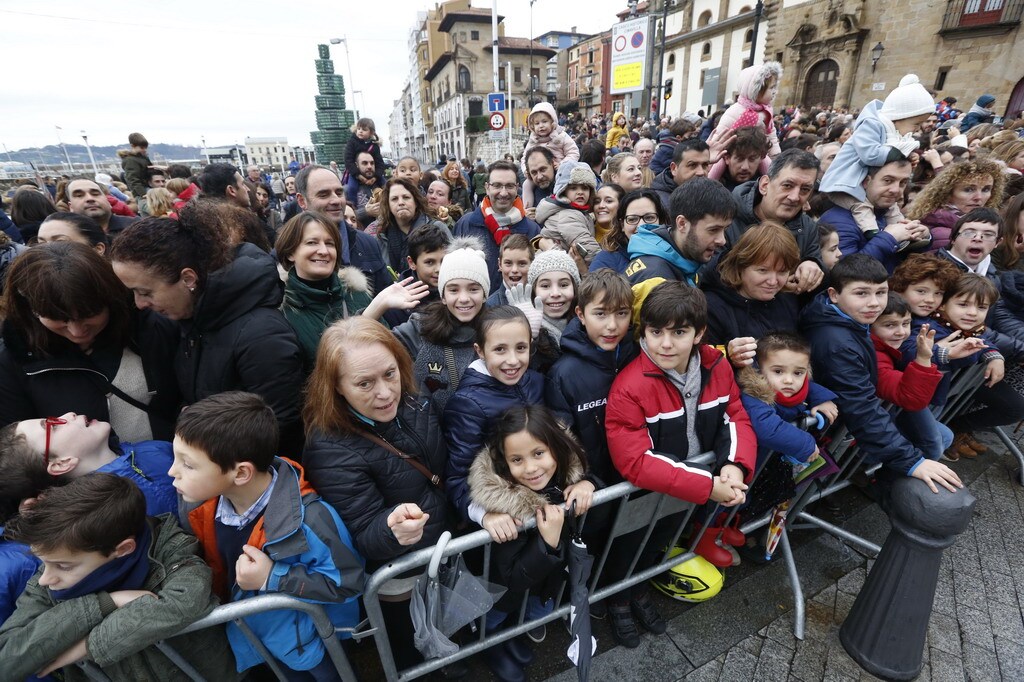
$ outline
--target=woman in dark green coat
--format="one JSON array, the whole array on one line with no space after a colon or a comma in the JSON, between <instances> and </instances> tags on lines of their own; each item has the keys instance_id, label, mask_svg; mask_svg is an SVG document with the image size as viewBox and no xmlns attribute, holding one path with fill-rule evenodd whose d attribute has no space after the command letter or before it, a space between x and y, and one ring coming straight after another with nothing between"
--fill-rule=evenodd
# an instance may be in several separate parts
<instances>
[{"instance_id":1,"label":"woman in dark green coat","mask_svg":"<svg viewBox=\"0 0 1024 682\"><path fill-rule=\"evenodd\" d=\"M411 309L429 292L424 283L410 279L397 282L375 296L365 275L356 267L338 268L338 247L342 243L338 225L327 216L313 211L307 211L294 217L282 228L276 243L278 261L287 273L282 311L296 333L302 351L304 368L307 374L313 369L320 338L327 327L338 320L357 315L378 319L391 308Z\"/></svg>"}]
</instances>

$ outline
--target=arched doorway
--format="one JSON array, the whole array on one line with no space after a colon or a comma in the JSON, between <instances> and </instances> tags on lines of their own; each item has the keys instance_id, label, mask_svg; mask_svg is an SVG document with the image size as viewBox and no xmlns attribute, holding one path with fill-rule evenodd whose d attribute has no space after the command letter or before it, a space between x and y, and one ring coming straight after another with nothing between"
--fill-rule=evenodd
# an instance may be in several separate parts
<instances>
[{"instance_id":1,"label":"arched doorway","mask_svg":"<svg viewBox=\"0 0 1024 682\"><path fill-rule=\"evenodd\" d=\"M1016 85L1011 95L1006 109L1005 116L1008 119L1015 119L1021 111L1024 110L1024 77Z\"/></svg>"},{"instance_id":2,"label":"arched doorway","mask_svg":"<svg viewBox=\"0 0 1024 682\"><path fill-rule=\"evenodd\" d=\"M808 71L805 83L805 93L803 101L806 107L814 107L820 104L829 105L834 103L838 83L839 67L833 59L826 59L817 63Z\"/></svg>"}]
</instances>

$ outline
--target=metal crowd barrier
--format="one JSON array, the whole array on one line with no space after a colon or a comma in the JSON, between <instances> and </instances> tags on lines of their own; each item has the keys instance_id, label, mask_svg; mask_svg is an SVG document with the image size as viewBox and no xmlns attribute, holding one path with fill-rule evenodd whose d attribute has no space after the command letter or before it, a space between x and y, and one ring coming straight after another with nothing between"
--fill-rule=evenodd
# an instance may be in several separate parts
<instances>
[{"instance_id":1,"label":"metal crowd barrier","mask_svg":"<svg viewBox=\"0 0 1024 682\"><path fill-rule=\"evenodd\" d=\"M614 503L618 505L603 552L596 559L590 581L590 603L599 601L627 588L645 581L694 556L693 548L700 539L699 533L692 538L687 553L669 557L670 553L677 543L684 528L688 525L697 506L672 497L639 489L626 481L596 492L592 507ZM568 616L569 608L565 589L557 599L553 612L539 619L523 622L529 591L524 595L515 624L488 635L484 630L484 616L478 622L476 641L462 645L458 652L448 657L430 660L403 671L397 670L390 642L385 627L378 594L380 589L388 580L427 565L435 555L435 548L429 547L402 557L380 568L370 577L364 592L363 601L375 640L386 680L390 682L411 680L473 655L499 643L520 635L538 626ZM597 587L616 538L645 528L647 530L624 578L614 584ZM634 572L640 556L646 547L657 521L677 513L685 514L659 562L651 568ZM479 548L484 552L483 577L490 576L491 539L486 530L480 530L451 540L443 549L442 559ZM714 462L714 453L702 453L694 461L709 464ZM524 524L523 531L536 527L535 520L529 519ZM709 516L719 512L716 504L709 512Z\"/></svg>"},{"instance_id":2,"label":"metal crowd barrier","mask_svg":"<svg viewBox=\"0 0 1024 682\"><path fill-rule=\"evenodd\" d=\"M283 594L268 594L254 597L216 607L211 613L178 632L176 636L223 625L233 621L255 647L280 681L287 679L278 663L242 619L270 611L291 610L302 612L311 618L340 679L344 682L357 682L356 676L338 638L341 633L353 633L351 628L336 628L320 605L308 602ZM206 682L204 678L165 640L153 645L168 658L168 662L173 664L195 682ZM110 682L110 678L92 662L85 661L77 663L89 679L99 682Z\"/></svg>"},{"instance_id":3,"label":"metal crowd barrier","mask_svg":"<svg viewBox=\"0 0 1024 682\"><path fill-rule=\"evenodd\" d=\"M425 548L402 557L378 569L367 581L363 597L370 629L336 629L320 606L285 595L264 595L217 607L212 613L177 634L184 634L234 621L261 654L278 679L286 679L279 665L241 619L271 610L297 610L310 615L341 680L351 682L357 679L337 636L346 631L357 639L373 636L387 682L402 682L415 679L542 625L568 616L569 607L564 586L551 613L533 621L524 620L529 592L525 593L514 624L490 634L485 632L483 615L477 622L475 641L463 643L455 655L429 660L403 671L398 671L380 607L379 590L388 580L426 566L435 558L442 559L483 548L483 577L489 577L492 541L486 530L480 530L448 541L445 546ZM652 578L693 557L703 529L690 540L686 553L669 556L699 506L668 496L643 490L625 482L597 491L592 506L617 504L607 541L590 577L590 603L599 601ZM866 455L840 420L827 431L832 443L830 451L839 471L800 487L791 504L778 546L794 596L794 636L804 639L805 607L801 581L789 541L789 531L807 528L821 529L876 556L881 548L868 540L807 512L807 506L852 485L852 477L862 470L872 474L880 465L864 467ZM983 377L984 367L977 365L957 371L951 382L946 404L937 414L944 423L968 410ZM646 528L641 546L636 552L623 580L599 587L600 578L617 538ZM680 512L683 516L657 565L637 572L635 568L651 537L657 521ZM187 675L198 682L204 679L164 640L154 645ZM1004 429L996 428L997 435L1022 465L1021 482L1024 486L1024 455ZM767 526L773 513L769 511L760 517L746 521L740 529L748 534ZM108 677L91 662L78 663L92 680L109 681ZM714 453L703 453L694 460L707 465L715 461ZM714 518L721 508L707 504L708 518ZM522 530L535 528L536 522L528 518ZM755 485L763 465L755 474L751 486ZM731 510L730 521L737 510Z\"/></svg>"}]
</instances>

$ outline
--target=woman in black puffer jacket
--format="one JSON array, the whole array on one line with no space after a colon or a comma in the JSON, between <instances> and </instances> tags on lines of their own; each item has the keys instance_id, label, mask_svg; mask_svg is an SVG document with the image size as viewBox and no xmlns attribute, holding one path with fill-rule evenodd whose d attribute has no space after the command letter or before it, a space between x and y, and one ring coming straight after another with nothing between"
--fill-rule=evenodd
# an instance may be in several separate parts
<instances>
[{"instance_id":1,"label":"woman in black puffer jacket","mask_svg":"<svg viewBox=\"0 0 1024 682\"><path fill-rule=\"evenodd\" d=\"M724 351L735 369L752 363L756 341L770 331L796 331L798 307L797 295L782 290L800 261L799 247L791 232L782 225L772 222L765 222L748 230L721 260L717 271L711 269L701 277L700 285L708 300L708 325L703 341Z\"/></svg>"},{"instance_id":2,"label":"woman in black puffer jacket","mask_svg":"<svg viewBox=\"0 0 1024 682\"><path fill-rule=\"evenodd\" d=\"M416 386L411 359L401 343L379 322L360 316L336 322L322 335L303 413L308 436L303 458L307 478L320 495L339 512L367 564L367 572L414 550L433 545L447 526L447 502L438 477L436 485L430 476L444 473L448 453L432 401L415 396ZM399 577L386 584L380 593L389 599L381 601L398 667L402 669L422 660L413 645L408 596L414 577ZM391 448L412 459L405 460Z\"/></svg>"},{"instance_id":3,"label":"woman in black puffer jacket","mask_svg":"<svg viewBox=\"0 0 1024 682\"><path fill-rule=\"evenodd\" d=\"M303 375L300 347L292 329L280 310L284 288L277 271L277 264L268 253L247 242L238 225L217 218L233 219L231 211L220 212L228 204L206 200L182 209L180 220L152 217L132 224L116 238L110 252L114 272L134 294L136 306L181 322L181 339L173 365L185 405L217 393L234 389L259 394L274 411L281 430L280 454L295 459L302 451L300 410Z\"/></svg>"}]
</instances>

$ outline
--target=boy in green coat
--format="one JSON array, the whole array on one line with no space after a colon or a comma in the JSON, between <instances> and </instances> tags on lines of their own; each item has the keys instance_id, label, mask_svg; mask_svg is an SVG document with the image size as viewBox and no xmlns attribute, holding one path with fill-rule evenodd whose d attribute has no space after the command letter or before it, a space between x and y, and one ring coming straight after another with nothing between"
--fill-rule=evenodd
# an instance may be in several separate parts
<instances>
[{"instance_id":1,"label":"boy in green coat","mask_svg":"<svg viewBox=\"0 0 1024 682\"><path fill-rule=\"evenodd\" d=\"M28 509L7 524L5 537L28 545L43 564L17 601L15 612L0 628L0 675L5 680L22 680L34 674L45 675L62 669L66 681L90 679L75 662L86 660L97 664L112 681L154 681L190 679L152 645L164 639L207 680L236 680L235 663L222 627L216 627L181 636L172 635L212 611L217 601L211 594L211 570L197 554L198 541L180 529L171 514L147 518L145 498L133 481L108 474L96 473L47 491Z\"/></svg>"}]
</instances>

